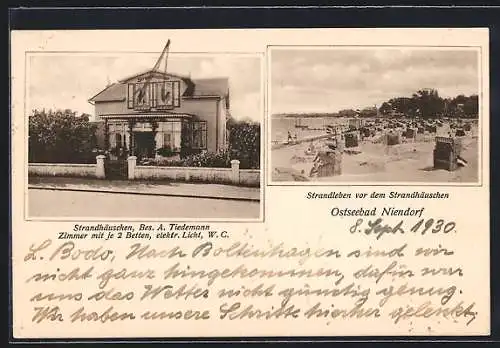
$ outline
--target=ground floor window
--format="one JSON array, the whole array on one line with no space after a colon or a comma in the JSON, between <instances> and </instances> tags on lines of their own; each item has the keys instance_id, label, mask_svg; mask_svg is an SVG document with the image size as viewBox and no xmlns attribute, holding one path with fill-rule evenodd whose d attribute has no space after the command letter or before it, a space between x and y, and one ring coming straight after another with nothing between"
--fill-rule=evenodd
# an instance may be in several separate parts
<instances>
[{"instance_id":1,"label":"ground floor window","mask_svg":"<svg viewBox=\"0 0 500 348\"><path fill-rule=\"evenodd\" d=\"M110 150L117 151L121 148L125 150L127 147L127 137L128 129L126 124L121 122L114 122L109 124L109 142Z\"/></svg>"},{"instance_id":2,"label":"ground floor window","mask_svg":"<svg viewBox=\"0 0 500 348\"><path fill-rule=\"evenodd\" d=\"M165 122L160 122L158 126L159 126L158 130L162 135L162 140L163 144L159 147L167 148L171 148L170 149L175 152L179 152L181 148L181 136L182 130L181 121L167 121Z\"/></svg>"},{"instance_id":3,"label":"ground floor window","mask_svg":"<svg viewBox=\"0 0 500 348\"><path fill-rule=\"evenodd\" d=\"M194 121L192 124L192 148L195 149L199 150L203 150L207 149L207 122L205 121Z\"/></svg>"},{"instance_id":4,"label":"ground floor window","mask_svg":"<svg viewBox=\"0 0 500 348\"><path fill-rule=\"evenodd\" d=\"M143 156L152 156L159 155L167 157L178 154L188 154L197 153L207 149L207 121L196 121L185 119L175 119L166 121L159 121L153 130L149 122L138 122L134 124L133 129L132 139L130 139L130 131L128 123L124 122L110 122L109 127L109 149L114 152L126 152L130 146L129 142L132 141L132 152L137 155L144 152Z\"/></svg>"}]
</instances>

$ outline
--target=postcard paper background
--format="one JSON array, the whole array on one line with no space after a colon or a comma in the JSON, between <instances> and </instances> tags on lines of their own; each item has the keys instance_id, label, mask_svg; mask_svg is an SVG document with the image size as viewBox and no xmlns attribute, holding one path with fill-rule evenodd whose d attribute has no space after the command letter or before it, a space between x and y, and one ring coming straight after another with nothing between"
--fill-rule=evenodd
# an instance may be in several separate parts
<instances>
[{"instance_id":1,"label":"postcard paper background","mask_svg":"<svg viewBox=\"0 0 500 348\"><path fill-rule=\"evenodd\" d=\"M265 30L130 31L74 31L12 32L12 204L13 208L12 255L13 335L17 338L141 337L304 336L385 335L487 335L490 327L489 251L489 148L488 33L486 29L323 29ZM381 299L374 294L378 289L407 283L427 288L456 286L456 292L448 304L451 308L460 302L465 308L473 303L474 320L467 324L472 317L436 315L427 318L410 316L396 323L387 313L401 306L403 311L429 301L438 307L441 296L394 295L382 309L380 318L305 317L303 313L320 301L322 309L341 308L351 309L355 304L352 297L296 296L289 301L301 311L297 318L221 319L219 308L240 301L242 308L250 305L262 311L279 308L282 298L276 292L285 288L330 288L335 286L336 277L302 278L249 278L219 279L209 286L206 279L172 281L173 286L194 285L210 289L208 298L139 300L145 284L164 285L169 283L161 280L111 280L106 289L137 294L132 300L85 300L99 289L96 280L31 282L25 281L37 273L68 272L78 266L83 270L93 266L96 274L110 268L134 270L156 269L159 274L179 260L163 259L123 260L134 240L80 240L75 242L80 249L103 247L113 249L116 260L106 262L38 259L24 260L30 247L52 238L55 247L65 241L57 241L57 232L72 231L74 224L96 224L85 220L65 221L26 221L24 211L26 194L26 121L30 110L25 110L25 54L29 51L157 52L168 38L174 42L176 52L266 53L269 45L361 45L468 46L480 47L482 72L480 95L480 123L482 146L480 186L351 186L343 184L336 186L264 186L264 222L209 223L213 230L229 232L229 239L213 241L215 246L228 247L234 243L248 243L249 247L267 249L283 243L284 248L339 249L343 256L338 258L308 258L299 264L299 258L234 258L206 256L180 260L181 266L201 270L233 268L240 264L268 270L329 268L341 270L346 276L339 285L346 285L353 281L352 273L369 266L382 269L395 259L400 269L411 269L418 273L424 267L462 269L463 275L404 278L387 276L379 284L372 278L354 280L357 286L372 289L366 306L374 306ZM331 217L332 208L381 208L389 207L425 209L422 217L456 222L456 229L450 233L421 234L408 232L418 218L404 218L405 234L383 235L378 241L375 236L349 232L357 217ZM70 322L68 315L83 306L89 311L103 312L111 306L118 312L133 312L138 316L145 311L210 310L210 320L142 320ZM403 199L355 198L355 193L388 193L392 191L403 193L416 191L449 193L449 199ZM392 259L387 257L345 258L350 251L376 249L390 250L406 244L404 257ZM58 305L65 314L65 321L33 323L34 307ZM84 300L33 303L30 299L37 293L74 293L84 290ZM261 283L264 288L274 285L273 296L248 292L246 297L220 298L217 294L222 288L238 290L255 289ZM177 245L189 252L199 245L200 241L184 239L174 240L159 239L148 242L159 250ZM352 199L307 199L307 192L332 192L352 193ZM455 253L449 256L413 256L418 248L445 248ZM267 136L268 116L266 107L263 134L263 169L266 177L268 154ZM176 221L159 217L146 221L155 226ZM383 222L394 225L402 219L388 216ZM140 222L128 222L137 227Z\"/></svg>"}]
</instances>

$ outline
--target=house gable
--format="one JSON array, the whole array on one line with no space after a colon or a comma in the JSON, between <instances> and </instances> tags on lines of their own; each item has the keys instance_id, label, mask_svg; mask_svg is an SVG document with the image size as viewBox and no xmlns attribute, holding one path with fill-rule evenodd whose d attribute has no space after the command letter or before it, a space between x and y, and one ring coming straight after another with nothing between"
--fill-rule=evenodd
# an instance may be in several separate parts
<instances>
[{"instance_id":1,"label":"house gable","mask_svg":"<svg viewBox=\"0 0 500 348\"><path fill-rule=\"evenodd\" d=\"M108 86L89 100L90 103L95 104L95 119L100 119L104 116L127 114L134 114L141 115L146 112L170 112L191 113L194 106L203 105L207 108L212 109L212 105L219 105L229 110L229 87L228 78L209 78L192 80L188 77L174 74L167 74L157 71L147 71L123 79ZM164 91L163 83L171 84L173 89L171 95L173 96L169 104L162 104L158 96ZM149 85L146 99L149 101L144 104L136 104L137 90L143 88L145 81ZM200 109L196 113L203 113ZM129 98L134 95L133 99Z\"/></svg>"},{"instance_id":2,"label":"house gable","mask_svg":"<svg viewBox=\"0 0 500 348\"><path fill-rule=\"evenodd\" d=\"M174 81L180 81L180 92L181 96L189 96L193 94L194 88L193 82L188 78L173 74L167 74L155 71L147 71L121 80L108 86L103 90L88 100L92 103L97 102L125 102L127 97L128 90L127 89L129 84L132 84L144 82L148 80L151 82Z\"/></svg>"},{"instance_id":3,"label":"house gable","mask_svg":"<svg viewBox=\"0 0 500 348\"><path fill-rule=\"evenodd\" d=\"M165 73L157 71L147 71L123 79L116 83L111 84L90 99L89 102L124 102L127 98L127 89L129 84L143 83L149 80L150 82L175 81L180 81L180 95L183 97L219 97L224 98L228 103L229 97L229 86L227 78L208 78L192 80L191 78L175 74Z\"/></svg>"},{"instance_id":4,"label":"house gable","mask_svg":"<svg viewBox=\"0 0 500 348\"><path fill-rule=\"evenodd\" d=\"M127 85L131 83L143 83L149 80L151 82L174 81L180 81L180 92L181 96L191 95L194 89L194 85L190 78L174 74L160 72L158 71L145 71L147 72L140 73L133 76L128 77L119 81L122 84Z\"/></svg>"}]
</instances>

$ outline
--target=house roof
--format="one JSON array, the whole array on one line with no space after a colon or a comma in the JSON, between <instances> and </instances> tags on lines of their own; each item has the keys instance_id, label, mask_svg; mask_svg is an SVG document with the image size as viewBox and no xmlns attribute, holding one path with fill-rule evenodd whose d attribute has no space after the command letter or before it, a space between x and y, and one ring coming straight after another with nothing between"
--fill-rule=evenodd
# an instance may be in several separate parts
<instances>
[{"instance_id":1,"label":"house roof","mask_svg":"<svg viewBox=\"0 0 500 348\"><path fill-rule=\"evenodd\" d=\"M89 102L115 101L125 101L127 93L126 85L122 83L113 83L93 97L89 99Z\"/></svg>"},{"instance_id":2,"label":"house roof","mask_svg":"<svg viewBox=\"0 0 500 348\"><path fill-rule=\"evenodd\" d=\"M165 75L182 79L187 84L187 88L183 95L184 96L222 96L227 97L229 94L229 85L228 78L210 78L191 80L190 78L169 73ZM127 82L134 78L140 77L140 76L152 73L163 75L166 73L154 71L149 70L121 80L108 86L103 90L88 100L92 102L126 101L127 92Z\"/></svg>"},{"instance_id":3,"label":"house roof","mask_svg":"<svg viewBox=\"0 0 500 348\"><path fill-rule=\"evenodd\" d=\"M194 86L194 91L193 96L227 96L229 92L229 83L228 78L206 78L204 79L199 79L193 80Z\"/></svg>"}]
</instances>

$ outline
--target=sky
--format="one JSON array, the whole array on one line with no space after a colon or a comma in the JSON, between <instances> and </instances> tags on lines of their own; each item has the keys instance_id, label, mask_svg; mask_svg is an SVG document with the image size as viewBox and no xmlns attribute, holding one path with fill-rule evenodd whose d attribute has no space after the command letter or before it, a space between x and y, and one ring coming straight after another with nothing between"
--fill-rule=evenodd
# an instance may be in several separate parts
<instances>
[{"instance_id":1,"label":"sky","mask_svg":"<svg viewBox=\"0 0 500 348\"><path fill-rule=\"evenodd\" d=\"M416 91L423 88L432 88L437 89L441 97L454 97L460 94L470 95L478 93L478 55L477 51L463 49L447 50L429 49L373 48L351 49L276 49L271 51L271 67L270 71L271 87L270 113L335 112L344 109L354 109L378 105L393 97L411 96Z\"/></svg>"},{"instance_id":2,"label":"sky","mask_svg":"<svg viewBox=\"0 0 500 348\"><path fill-rule=\"evenodd\" d=\"M94 108L87 100L104 89L108 82L114 82L152 68L160 54L142 53L107 54L93 54L89 53L67 54L34 54L29 57L28 94L28 112L34 109L71 109L79 113L87 113L94 116ZM189 75L194 79L200 78L223 77L229 78L230 98L230 108L232 116L238 119L250 119L259 122L262 118L262 100L261 61L259 57L250 55L222 54L203 55L197 54L169 54L167 71L183 75Z\"/></svg>"}]
</instances>

